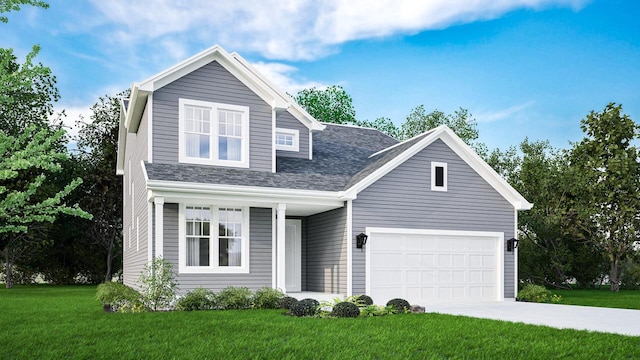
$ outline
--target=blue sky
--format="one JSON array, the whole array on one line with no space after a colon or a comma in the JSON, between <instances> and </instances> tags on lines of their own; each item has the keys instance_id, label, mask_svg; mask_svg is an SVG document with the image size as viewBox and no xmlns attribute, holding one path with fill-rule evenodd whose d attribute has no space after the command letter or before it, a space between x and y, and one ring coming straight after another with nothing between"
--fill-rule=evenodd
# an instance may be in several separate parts
<instances>
[{"instance_id":1,"label":"blue sky","mask_svg":"<svg viewBox=\"0 0 640 360\"><path fill-rule=\"evenodd\" d=\"M582 139L580 120L592 110L600 111L610 101L623 104L624 112L640 122L640 4L637 0L458 0L402 1L392 0L272 1L211 1L55 0L47 10L26 7L19 12L9 14L9 24L0 24L0 47L12 47L22 62L33 44L41 44L42 50L37 59L54 70L62 98L57 107L66 110L70 125L102 95L112 95L214 44L219 44L229 52L236 51L259 68L267 77L290 93L312 86L342 85L353 98L358 119L389 117L399 126L414 107L423 103L428 111L436 109L449 113L460 107L468 109L478 121L481 139L491 148L505 148L519 143L526 137L535 140L550 140L555 147L568 147L570 142Z\"/></svg>"}]
</instances>

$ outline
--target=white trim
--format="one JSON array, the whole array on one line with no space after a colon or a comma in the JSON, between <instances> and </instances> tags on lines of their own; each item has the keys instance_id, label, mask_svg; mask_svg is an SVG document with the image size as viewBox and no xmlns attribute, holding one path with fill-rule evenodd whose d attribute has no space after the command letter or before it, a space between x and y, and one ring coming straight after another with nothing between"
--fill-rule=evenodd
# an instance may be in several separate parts
<instances>
[{"instance_id":1,"label":"white trim","mask_svg":"<svg viewBox=\"0 0 640 360\"><path fill-rule=\"evenodd\" d=\"M463 160L486 181L514 207L518 210L529 210L533 205L514 189L451 130L447 126L443 125L429 131L425 137L403 152L345 191L345 197L350 198L356 198L357 194L425 148L439 138L448 146Z\"/></svg>"},{"instance_id":2,"label":"white trim","mask_svg":"<svg viewBox=\"0 0 640 360\"><path fill-rule=\"evenodd\" d=\"M140 239L139 228L139 218L140 217L136 216L136 252L139 252L140 248L140 244L139 237Z\"/></svg>"},{"instance_id":3,"label":"white trim","mask_svg":"<svg viewBox=\"0 0 640 360\"><path fill-rule=\"evenodd\" d=\"M309 160L312 160L313 158L313 134L311 130L309 130L309 147L308 152L309 150L309 154L308 156Z\"/></svg>"},{"instance_id":4,"label":"white trim","mask_svg":"<svg viewBox=\"0 0 640 360\"><path fill-rule=\"evenodd\" d=\"M279 128L279 126L276 130L276 140L274 140L276 150L286 151L299 152L299 130L295 129ZM278 133L286 135L292 135L292 145L290 146L276 143Z\"/></svg>"},{"instance_id":5,"label":"white trim","mask_svg":"<svg viewBox=\"0 0 640 360\"><path fill-rule=\"evenodd\" d=\"M147 262L150 263L153 258L153 203L148 200L147 215Z\"/></svg>"},{"instance_id":6,"label":"white trim","mask_svg":"<svg viewBox=\"0 0 640 360\"><path fill-rule=\"evenodd\" d=\"M451 236L467 236L493 238L497 240L496 253L496 301L504 301L504 232L471 231L451 230L421 229L395 228L371 227L366 227L365 232L371 242L372 238L372 234L379 233L428 235ZM365 287L367 295L371 293L371 253L370 246L365 246L366 250L365 280Z\"/></svg>"},{"instance_id":7,"label":"white trim","mask_svg":"<svg viewBox=\"0 0 640 360\"><path fill-rule=\"evenodd\" d=\"M513 298L515 299L517 297L519 281L518 276L518 248L516 247L513 254L514 258L514 294ZM514 209L514 231L513 238L519 239L518 238L518 211Z\"/></svg>"},{"instance_id":8,"label":"white trim","mask_svg":"<svg viewBox=\"0 0 640 360\"><path fill-rule=\"evenodd\" d=\"M446 192L448 187L448 176L447 163L442 162L438 162L432 161L431 164L431 174L430 172L431 180L431 191L439 191ZM443 186L437 186L436 181L436 169L439 167L443 168Z\"/></svg>"},{"instance_id":9,"label":"white trim","mask_svg":"<svg viewBox=\"0 0 640 360\"><path fill-rule=\"evenodd\" d=\"M241 266L218 266L218 250L219 208L228 206L218 204L205 205L210 208L211 214L210 235L211 241L210 254L211 259L210 266L186 266L186 207L193 204L179 203L178 230L178 271L182 274L248 274L250 271L250 208L242 206L229 206L242 209L242 221Z\"/></svg>"},{"instance_id":10,"label":"white trim","mask_svg":"<svg viewBox=\"0 0 640 360\"><path fill-rule=\"evenodd\" d=\"M148 136L147 163L153 163L153 94L149 94L147 101L148 107L147 111L148 117L147 116L148 124Z\"/></svg>"},{"instance_id":11,"label":"white trim","mask_svg":"<svg viewBox=\"0 0 640 360\"><path fill-rule=\"evenodd\" d=\"M276 119L277 115L275 109L272 109L272 128L271 126L272 133L272 137L271 144L275 144L276 134ZM272 153L272 173L276 173L276 148L277 147L273 146L271 147Z\"/></svg>"},{"instance_id":12,"label":"white trim","mask_svg":"<svg viewBox=\"0 0 640 360\"><path fill-rule=\"evenodd\" d=\"M277 266L277 276L276 287L286 294L286 279L285 275L286 269L285 256L285 245L286 237L285 239L286 223L286 204L282 203L277 204L276 217L276 230L277 254L276 258Z\"/></svg>"},{"instance_id":13,"label":"white trim","mask_svg":"<svg viewBox=\"0 0 640 360\"><path fill-rule=\"evenodd\" d=\"M155 247L155 257L163 257L163 229L164 211L163 213L164 197L154 197L155 213L155 232L156 236Z\"/></svg>"},{"instance_id":14,"label":"white trim","mask_svg":"<svg viewBox=\"0 0 640 360\"><path fill-rule=\"evenodd\" d=\"M353 217L352 200L347 200L347 222L346 226L347 242L347 296L353 295Z\"/></svg>"},{"instance_id":15,"label":"white trim","mask_svg":"<svg viewBox=\"0 0 640 360\"><path fill-rule=\"evenodd\" d=\"M249 124L250 120L250 108L246 106L233 105L195 100L183 98L179 98L179 107L178 111L179 115L179 162L193 164L248 168L249 166L250 152L250 128ZM209 159L199 158L187 157L185 150L186 141L185 138L185 106L205 107L210 109L209 130ZM242 142L241 161L223 160L219 159L218 147L219 137L219 110L228 110L242 113Z\"/></svg>"},{"instance_id":16,"label":"white trim","mask_svg":"<svg viewBox=\"0 0 640 360\"><path fill-rule=\"evenodd\" d=\"M272 208L272 237L271 235L272 243L272 288L277 288L277 277L276 254L277 250L276 237L276 208Z\"/></svg>"}]
</instances>

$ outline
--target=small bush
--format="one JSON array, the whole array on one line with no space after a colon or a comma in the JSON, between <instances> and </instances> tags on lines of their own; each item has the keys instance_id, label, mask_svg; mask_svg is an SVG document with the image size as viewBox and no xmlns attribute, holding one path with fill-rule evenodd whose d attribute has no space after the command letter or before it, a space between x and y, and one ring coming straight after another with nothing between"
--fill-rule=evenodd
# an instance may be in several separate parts
<instances>
[{"instance_id":1,"label":"small bush","mask_svg":"<svg viewBox=\"0 0 640 360\"><path fill-rule=\"evenodd\" d=\"M351 302L341 302L334 306L331 315L337 317L342 317L344 318L349 317L354 318L360 316L360 311L359 307L355 304Z\"/></svg>"},{"instance_id":2,"label":"small bush","mask_svg":"<svg viewBox=\"0 0 640 360\"><path fill-rule=\"evenodd\" d=\"M137 307L141 307L141 295L134 289L124 284L113 282L106 282L97 286L96 297L102 304L105 308L105 310L118 311L122 308L127 308L135 306Z\"/></svg>"},{"instance_id":3,"label":"small bush","mask_svg":"<svg viewBox=\"0 0 640 360\"><path fill-rule=\"evenodd\" d=\"M519 301L526 302L549 303L556 303L560 301L561 297L553 294L543 286L532 284L527 284L518 294L516 300Z\"/></svg>"},{"instance_id":4,"label":"small bush","mask_svg":"<svg viewBox=\"0 0 640 360\"><path fill-rule=\"evenodd\" d=\"M371 297L367 295L363 294L355 296L356 304L362 307L366 306L373 305L373 301Z\"/></svg>"},{"instance_id":5,"label":"small bush","mask_svg":"<svg viewBox=\"0 0 640 360\"><path fill-rule=\"evenodd\" d=\"M178 286L172 263L160 257L158 257L146 265L138 280L140 284L143 304L148 308L154 311L159 310L169 310L174 305Z\"/></svg>"},{"instance_id":6,"label":"small bush","mask_svg":"<svg viewBox=\"0 0 640 360\"><path fill-rule=\"evenodd\" d=\"M393 306L384 306L372 305L368 305L360 308L361 316L378 316L393 315L397 312Z\"/></svg>"},{"instance_id":7,"label":"small bush","mask_svg":"<svg viewBox=\"0 0 640 360\"><path fill-rule=\"evenodd\" d=\"M252 291L245 287L235 287L229 286L220 292L217 296L217 308L222 310L237 309L249 309L251 305Z\"/></svg>"},{"instance_id":8,"label":"small bush","mask_svg":"<svg viewBox=\"0 0 640 360\"><path fill-rule=\"evenodd\" d=\"M264 287L256 291L252 298L252 303L254 308L261 309L277 309L279 300L284 297L284 294L278 289L268 287Z\"/></svg>"},{"instance_id":9,"label":"small bush","mask_svg":"<svg viewBox=\"0 0 640 360\"><path fill-rule=\"evenodd\" d=\"M292 297L288 296L285 296L281 298L276 302L276 308L281 309L291 310L292 306L296 304L298 300Z\"/></svg>"},{"instance_id":10,"label":"small bush","mask_svg":"<svg viewBox=\"0 0 640 360\"><path fill-rule=\"evenodd\" d=\"M392 299L387 302L386 306L392 306L397 313L405 313L410 311L410 306L409 302L403 299L399 298L394 298L396 299Z\"/></svg>"},{"instance_id":11,"label":"small bush","mask_svg":"<svg viewBox=\"0 0 640 360\"><path fill-rule=\"evenodd\" d=\"M216 308L216 295L213 291L206 289L202 288L198 288L186 294L186 295L179 299L176 306L176 310L183 311L211 310Z\"/></svg>"},{"instance_id":12,"label":"small bush","mask_svg":"<svg viewBox=\"0 0 640 360\"><path fill-rule=\"evenodd\" d=\"M290 310L291 314L299 317L304 316L314 316L319 305L318 301L314 299L303 299L298 302L292 306Z\"/></svg>"}]
</instances>

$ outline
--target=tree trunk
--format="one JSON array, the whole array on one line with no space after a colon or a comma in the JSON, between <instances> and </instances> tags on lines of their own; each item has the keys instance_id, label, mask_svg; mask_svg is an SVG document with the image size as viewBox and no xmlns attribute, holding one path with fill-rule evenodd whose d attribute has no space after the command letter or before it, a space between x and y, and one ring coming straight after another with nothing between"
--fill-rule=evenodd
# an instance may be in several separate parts
<instances>
[{"instance_id":1,"label":"tree trunk","mask_svg":"<svg viewBox=\"0 0 640 360\"><path fill-rule=\"evenodd\" d=\"M12 271L13 265L11 261L9 260L7 252L9 251L5 251L5 256L7 256L5 264L5 276L6 288L9 289L13 287Z\"/></svg>"},{"instance_id":2,"label":"tree trunk","mask_svg":"<svg viewBox=\"0 0 640 360\"><path fill-rule=\"evenodd\" d=\"M613 255L612 257L611 255L610 274L609 273L610 290L613 292L619 292L619 288L618 269L619 257L615 255Z\"/></svg>"}]
</instances>

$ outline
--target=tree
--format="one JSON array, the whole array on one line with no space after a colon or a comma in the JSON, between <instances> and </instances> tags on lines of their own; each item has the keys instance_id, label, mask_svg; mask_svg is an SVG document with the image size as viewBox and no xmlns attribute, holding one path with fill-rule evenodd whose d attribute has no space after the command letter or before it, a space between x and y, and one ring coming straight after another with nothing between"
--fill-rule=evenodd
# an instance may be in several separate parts
<instances>
[{"instance_id":1,"label":"tree","mask_svg":"<svg viewBox=\"0 0 640 360\"><path fill-rule=\"evenodd\" d=\"M406 119L405 123L402 124L399 137L403 140L409 139L441 125L446 125L454 131L461 139L475 150L481 157L486 157L487 153L486 146L482 143L477 141L479 136L476 120L472 116L467 109L460 108L452 114L446 114L438 110L435 110L427 114L424 105L419 105L410 112Z\"/></svg>"},{"instance_id":2,"label":"tree","mask_svg":"<svg viewBox=\"0 0 640 360\"><path fill-rule=\"evenodd\" d=\"M81 203L84 209L93 214L93 219L87 227L88 235L93 241L95 245L101 246L106 256L105 260L106 266L105 281L111 281L114 258L121 257L122 243L122 179L116 175L115 170L117 155L118 130L120 111L120 98L129 96L129 92L125 91L113 97L106 96L99 99L92 107L91 121L87 123L80 123L78 143L79 152L78 159L84 166L86 184L84 188L84 196Z\"/></svg>"},{"instance_id":3,"label":"tree","mask_svg":"<svg viewBox=\"0 0 640 360\"><path fill-rule=\"evenodd\" d=\"M381 117L373 121L365 120L357 120L354 124L358 126L376 129L386 134L395 139L400 139L400 130L389 118Z\"/></svg>"},{"instance_id":4,"label":"tree","mask_svg":"<svg viewBox=\"0 0 640 360\"><path fill-rule=\"evenodd\" d=\"M43 1L35 0L0 0L0 14L5 13L12 11L16 11L20 10L20 5L28 5L45 8L45 9L49 7L49 5ZM8 18L5 16L0 16L0 22L8 23Z\"/></svg>"},{"instance_id":5,"label":"tree","mask_svg":"<svg viewBox=\"0 0 640 360\"><path fill-rule=\"evenodd\" d=\"M65 198L77 187L82 183L82 179L78 178L72 181L63 188L51 196L42 191L43 186L48 174L59 172L62 168L60 162L65 160L67 156L65 152L60 150L58 146L60 140L64 135L64 130L60 129L52 133L48 128L37 129L36 125L29 125L22 134L16 137L7 135L4 131L0 131L0 244L5 262L5 279L7 288L13 287L12 276L13 263L25 248L25 241L29 239L30 226L45 222L53 222L59 214L65 214L90 218L89 214L80 209L77 204L69 205L65 203Z\"/></svg>"},{"instance_id":6,"label":"tree","mask_svg":"<svg viewBox=\"0 0 640 360\"><path fill-rule=\"evenodd\" d=\"M619 263L633 253L634 243L640 235L640 172L639 153L637 147L631 144L639 140L640 127L628 116L622 113L622 106L611 102L600 112L592 112L580 123L585 136L582 141L574 145L572 152L572 162L577 170L575 174L576 191L588 209L590 218L596 226L596 230L588 240L593 244L602 248L606 254L610 263L609 278L611 291L619 291Z\"/></svg>"},{"instance_id":7,"label":"tree","mask_svg":"<svg viewBox=\"0 0 640 360\"><path fill-rule=\"evenodd\" d=\"M329 123L342 124L355 124L355 110L353 105L351 96L340 86L332 85L323 90L314 87L310 89L304 89L298 92L294 99L302 107L311 115L318 120Z\"/></svg>"}]
</instances>

